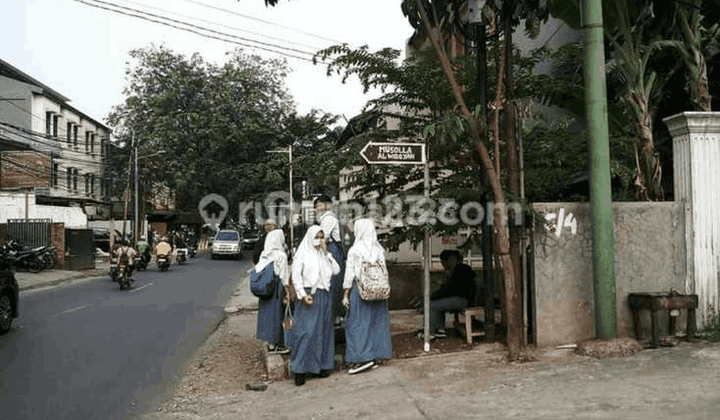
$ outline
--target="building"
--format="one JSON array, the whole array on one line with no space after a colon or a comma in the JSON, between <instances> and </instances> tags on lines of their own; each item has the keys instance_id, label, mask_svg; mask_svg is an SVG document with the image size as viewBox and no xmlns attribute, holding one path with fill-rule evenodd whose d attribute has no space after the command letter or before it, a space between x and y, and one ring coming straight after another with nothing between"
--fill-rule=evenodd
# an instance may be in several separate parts
<instances>
[{"instance_id":1,"label":"building","mask_svg":"<svg viewBox=\"0 0 720 420\"><path fill-rule=\"evenodd\" d=\"M106 173L111 131L108 127L70 104L70 99L3 60L0 60L0 162L0 190L24 195L31 192L35 199L35 205L70 207L81 207L88 220L107 218L110 209L106 202L109 191Z\"/></svg>"}]
</instances>

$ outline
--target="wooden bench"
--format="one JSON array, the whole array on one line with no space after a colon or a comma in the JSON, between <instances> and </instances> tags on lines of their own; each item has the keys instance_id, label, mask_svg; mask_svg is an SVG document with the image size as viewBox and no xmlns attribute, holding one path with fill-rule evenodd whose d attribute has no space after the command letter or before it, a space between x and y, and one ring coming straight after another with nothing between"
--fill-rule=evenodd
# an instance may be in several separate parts
<instances>
[{"instance_id":1,"label":"wooden bench","mask_svg":"<svg viewBox=\"0 0 720 420\"><path fill-rule=\"evenodd\" d=\"M454 312L455 322L455 327L466 339L468 344L472 344L473 340L473 337L481 336L485 336L485 330L473 330L472 325L472 321L475 317L479 322L484 314L485 307L477 307L470 307ZM464 323L464 328L458 326Z\"/></svg>"}]
</instances>

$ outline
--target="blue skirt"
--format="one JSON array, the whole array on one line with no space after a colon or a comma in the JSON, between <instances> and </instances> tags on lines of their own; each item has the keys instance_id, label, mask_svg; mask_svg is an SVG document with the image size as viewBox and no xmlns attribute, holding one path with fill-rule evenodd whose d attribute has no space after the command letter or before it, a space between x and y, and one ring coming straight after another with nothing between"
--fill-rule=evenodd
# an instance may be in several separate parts
<instances>
[{"instance_id":1,"label":"blue skirt","mask_svg":"<svg viewBox=\"0 0 720 420\"><path fill-rule=\"evenodd\" d=\"M344 316L344 308L342 305L342 300L344 273L344 259L343 250L337 242L333 241L329 241L328 246L328 250L334 258L340 267L340 271L338 274L331 277L331 283L330 290L332 298L332 320L340 316Z\"/></svg>"},{"instance_id":2,"label":"blue skirt","mask_svg":"<svg viewBox=\"0 0 720 420\"><path fill-rule=\"evenodd\" d=\"M257 328L257 339L277 345L283 345L284 339L282 324L284 313L284 308L282 304L283 286L279 281L277 291L274 296L268 299L259 299L258 305Z\"/></svg>"},{"instance_id":3,"label":"blue skirt","mask_svg":"<svg viewBox=\"0 0 720 420\"><path fill-rule=\"evenodd\" d=\"M392 343L390 327L390 320L387 300L373 301L363 301L354 283L350 295L350 308L346 318L345 334L346 338L346 349L345 360L350 363L360 363L375 360L386 360L392 358Z\"/></svg>"},{"instance_id":4,"label":"blue skirt","mask_svg":"<svg viewBox=\"0 0 720 420\"><path fill-rule=\"evenodd\" d=\"M332 303L329 291L318 289L314 295L314 304L308 307L299 300L295 302L294 327L290 330L285 331L286 344L291 348L290 369L293 373L313 373L318 374L322 370L332 370L334 366L334 330L331 315L331 307ZM306 293L310 294L310 289L306 287Z\"/></svg>"}]
</instances>

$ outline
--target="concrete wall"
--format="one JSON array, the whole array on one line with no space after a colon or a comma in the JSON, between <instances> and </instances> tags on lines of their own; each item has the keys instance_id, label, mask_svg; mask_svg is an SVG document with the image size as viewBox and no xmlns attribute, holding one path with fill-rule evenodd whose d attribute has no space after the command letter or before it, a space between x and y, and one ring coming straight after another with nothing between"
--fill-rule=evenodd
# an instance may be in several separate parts
<instances>
[{"instance_id":1,"label":"concrete wall","mask_svg":"<svg viewBox=\"0 0 720 420\"><path fill-rule=\"evenodd\" d=\"M80 207L66 207L35 204L35 195L30 193L27 200L28 204L28 218L35 219L50 219L56 223L64 223L65 228L87 228L88 218ZM7 223L7 219L20 219L25 218L25 212L26 202L24 193L0 192L0 223Z\"/></svg>"},{"instance_id":2,"label":"concrete wall","mask_svg":"<svg viewBox=\"0 0 720 420\"><path fill-rule=\"evenodd\" d=\"M581 203L539 203L534 205L534 210L542 214L549 223L544 227L539 222L534 235L536 326L538 347L572 343L594 338L594 306L592 261L592 225L589 205ZM627 303L627 294L635 292L665 292L673 289L683 293L686 267L685 246L684 210L681 204L673 202L656 203L613 203L615 254L614 263L617 294L618 330L619 336L634 336L632 318ZM641 334L649 334L649 315L643 313Z\"/></svg>"}]
</instances>

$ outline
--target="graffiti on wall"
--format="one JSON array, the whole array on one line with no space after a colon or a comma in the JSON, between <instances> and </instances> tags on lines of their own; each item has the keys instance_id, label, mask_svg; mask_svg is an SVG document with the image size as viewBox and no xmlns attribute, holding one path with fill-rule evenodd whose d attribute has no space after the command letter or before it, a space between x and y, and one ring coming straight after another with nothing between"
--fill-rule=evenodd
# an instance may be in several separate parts
<instances>
[{"instance_id":1,"label":"graffiti on wall","mask_svg":"<svg viewBox=\"0 0 720 420\"><path fill-rule=\"evenodd\" d=\"M566 214L565 208L560 208L557 213L547 213L544 217L546 221L545 228L549 231L553 232L557 238L560 238L563 232L563 229L569 230L572 235L577 235L577 220L572 213L568 212Z\"/></svg>"}]
</instances>

